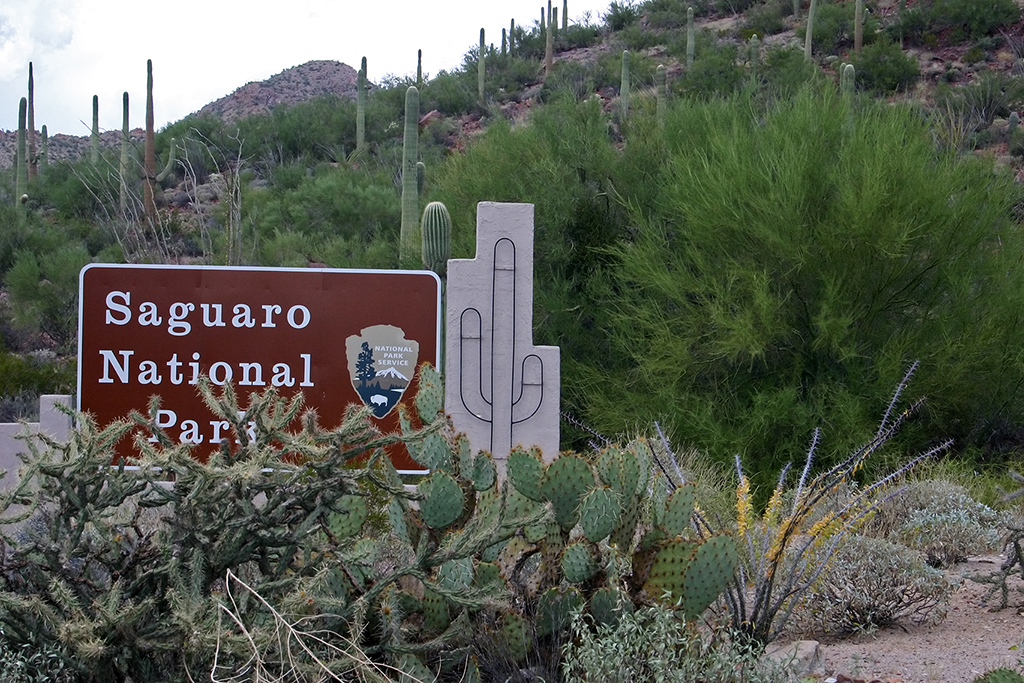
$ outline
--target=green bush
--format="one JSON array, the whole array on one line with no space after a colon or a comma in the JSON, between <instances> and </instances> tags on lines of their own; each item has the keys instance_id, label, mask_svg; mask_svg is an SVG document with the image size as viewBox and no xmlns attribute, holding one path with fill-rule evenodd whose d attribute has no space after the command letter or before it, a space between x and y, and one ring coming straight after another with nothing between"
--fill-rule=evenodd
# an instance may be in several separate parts
<instances>
[{"instance_id":1,"label":"green bush","mask_svg":"<svg viewBox=\"0 0 1024 683\"><path fill-rule=\"evenodd\" d=\"M880 94L887 94L906 89L919 79L919 68L916 58L904 53L899 45L883 38L863 48L859 56L855 54L851 60L855 67L857 84L859 88Z\"/></svg>"},{"instance_id":2,"label":"green bush","mask_svg":"<svg viewBox=\"0 0 1024 683\"><path fill-rule=\"evenodd\" d=\"M835 55L843 48L852 48L854 36L854 20L855 2L818 2L814 18L812 46L815 52L827 55ZM878 20L869 14L865 20L863 32L865 46L871 43L878 29ZM797 29L797 36L803 41L806 34L806 21Z\"/></svg>"},{"instance_id":3,"label":"green bush","mask_svg":"<svg viewBox=\"0 0 1024 683\"><path fill-rule=\"evenodd\" d=\"M603 681L609 683L687 683L694 681L714 681L718 683L782 683L791 680L791 673L781 665L762 658L757 648L725 633L714 633L709 637L701 634L665 607L651 607L623 614L616 624L594 626L586 614L575 613L571 623L571 637L563 647L562 676L565 681Z\"/></svg>"},{"instance_id":4,"label":"green bush","mask_svg":"<svg viewBox=\"0 0 1024 683\"><path fill-rule=\"evenodd\" d=\"M751 8L745 13L740 35L745 40L749 40L755 33L760 39L780 32L785 29L784 17L792 13L792 4L784 1L771 2Z\"/></svg>"},{"instance_id":5,"label":"green bush","mask_svg":"<svg viewBox=\"0 0 1024 683\"><path fill-rule=\"evenodd\" d=\"M640 15L638 7L633 0L624 0L621 2L614 0L610 3L608 11L602 16L606 26L612 31L620 31L636 22Z\"/></svg>"},{"instance_id":6,"label":"green bush","mask_svg":"<svg viewBox=\"0 0 1024 683\"><path fill-rule=\"evenodd\" d=\"M61 351L68 352L73 350L77 334L78 293L79 271L92 260L85 248L79 245L68 244L52 252L37 255L27 251L19 253L16 261L3 279L10 298L14 323L29 329L39 331L49 336Z\"/></svg>"},{"instance_id":7,"label":"green bush","mask_svg":"<svg viewBox=\"0 0 1024 683\"><path fill-rule=\"evenodd\" d=\"M6 351L0 351L0 422L14 422L20 419L38 420L38 399L41 394L72 394L76 383L76 371L73 359L60 360L40 354L24 356L13 354Z\"/></svg>"},{"instance_id":8,"label":"green bush","mask_svg":"<svg viewBox=\"0 0 1024 683\"><path fill-rule=\"evenodd\" d=\"M971 83L956 87L952 87L942 84L936 89L935 96L936 108L941 111L945 109L955 113L967 121L976 121L979 125L990 126L996 117L1004 117L1024 103L1024 85L1018 77L997 72L987 71L979 74Z\"/></svg>"},{"instance_id":9,"label":"green bush","mask_svg":"<svg viewBox=\"0 0 1024 683\"><path fill-rule=\"evenodd\" d=\"M866 534L888 538L922 553L929 565L939 568L966 561L968 557L1000 550L1007 520L1004 515L972 498L965 487L944 480L927 479L911 482L890 498L884 501L865 529Z\"/></svg>"},{"instance_id":10,"label":"green bush","mask_svg":"<svg viewBox=\"0 0 1024 683\"><path fill-rule=\"evenodd\" d=\"M883 539L852 535L842 541L834 559L826 567L794 613L794 626L797 630L814 634L831 634L869 631L905 621L934 624L945 617L947 604L957 585L942 572L926 565L918 553L898 544Z\"/></svg>"},{"instance_id":11,"label":"green bush","mask_svg":"<svg viewBox=\"0 0 1024 683\"><path fill-rule=\"evenodd\" d=\"M699 44L692 67L673 85L677 92L688 97L705 99L730 95L740 87L744 79L745 72L737 62L737 49L735 45L721 43L711 45L703 49Z\"/></svg>"},{"instance_id":12,"label":"green bush","mask_svg":"<svg viewBox=\"0 0 1024 683\"><path fill-rule=\"evenodd\" d=\"M987 440L997 425L1024 417L1024 398L1017 388L1024 366L1009 350L1024 342L1017 304L1024 285L1012 265L1024 249L1013 214L1019 195L1010 179L993 171L987 162L937 154L930 131L915 110L861 102L854 126L847 126L847 103L831 87L805 87L793 100L773 100L761 111L745 95L709 103L675 102L665 124L666 157L647 180L660 199L649 204L631 198L631 236L613 250L604 330L613 352L568 365L566 374L579 383L584 419L597 430L612 434L628 430L654 414L684 443L698 445L723 462L737 453L754 460L761 471L801 457L812 429L822 424L835 440L819 458L823 465L867 437L883 408L876 400L898 382L909 359L922 359L916 383L930 406L900 440L915 447L947 434L965 445Z\"/></svg>"},{"instance_id":13,"label":"green bush","mask_svg":"<svg viewBox=\"0 0 1024 683\"><path fill-rule=\"evenodd\" d=\"M935 0L932 9L932 15L939 28L951 28L960 30L967 36L976 40L992 34L998 30L1014 25L1021 18L1021 8L1012 0Z\"/></svg>"}]
</instances>

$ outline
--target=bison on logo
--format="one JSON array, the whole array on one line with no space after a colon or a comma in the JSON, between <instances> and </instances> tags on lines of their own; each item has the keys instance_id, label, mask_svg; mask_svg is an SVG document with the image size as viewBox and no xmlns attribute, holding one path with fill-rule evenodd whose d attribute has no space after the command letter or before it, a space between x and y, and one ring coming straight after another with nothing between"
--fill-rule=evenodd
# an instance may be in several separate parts
<instances>
[{"instance_id":1,"label":"bison on logo","mask_svg":"<svg viewBox=\"0 0 1024 683\"><path fill-rule=\"evenodd\" d=\"M346 353L349 372L353 386L365 405L372 407L374 415L379 418L384 417L396 406L410 382L417 366L419 342L405 339L404 330L390 325L375 325L361 330L359 335L349 336L346 340Z\"/></svg>"}]
</instances>

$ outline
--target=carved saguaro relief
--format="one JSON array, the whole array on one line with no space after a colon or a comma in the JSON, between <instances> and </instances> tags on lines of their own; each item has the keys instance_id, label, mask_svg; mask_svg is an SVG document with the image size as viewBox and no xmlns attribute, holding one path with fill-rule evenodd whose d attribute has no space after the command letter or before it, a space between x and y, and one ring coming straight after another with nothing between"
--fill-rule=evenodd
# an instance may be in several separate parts
<instances>
[{"instance_id":1,"label":"carved saguaro relief","mask_svg":"<svg viewBox=\"0 0 1024 683\"><path fill-rule=\"evenodd\" d=\"M559 347L533 346L532 323L533 301L533 204L507 204L486 202L478 204L476 258L449 260L446 320L446 408L457 430L467 434L474 448L490 451L501 473L510 450L518 445L539 446L546 460L557 455L559 436L560 368Z\"/></svg>"}]
</instances>

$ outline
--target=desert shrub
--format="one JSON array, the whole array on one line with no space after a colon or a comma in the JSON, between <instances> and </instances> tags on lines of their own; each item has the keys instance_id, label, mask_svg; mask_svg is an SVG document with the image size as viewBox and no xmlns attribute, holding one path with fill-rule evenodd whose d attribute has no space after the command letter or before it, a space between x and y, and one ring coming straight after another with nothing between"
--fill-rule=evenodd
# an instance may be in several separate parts
<instances>
[{"instance_id":1,"label":"desert shrub","mask_svg":"<svg viewBox=\"0 0 1024 683\"><path fill-rule=\"evenodd\" d=\"M947 109L968 121L976 121L978 125L990 126L996 117L1004 117L1024 103L1024 85L1019 78L998 72L987 71L980 74L971 83L957 87L951 87L943 84L936 89L935 98L936 108L940 110Z\"/></svg>"},{"instance_id":2,"label":"desert shrub","mask_svg":"<svg viewBox=\"0 0 1024 683\"><path fill-rule=\"evenodd\" d=\"M853 20L854 4L849 2L827 2L818 4L815 12L813 28L812 45L814 51L828 55L836 54L842 46L852 45L854 34L854 25ZM869 41L878 25L872 26L872 21L870 17L865 23L864 32L865 42ZM797 29L797 35L802 41L806 33L806 21Z\"/></svg>"},{"instance_id":3,"label":"desert shrub","mask_svg":"<svg viewBox=\"0 0 1024 683\"><path fill-rule=\"evenodd\" d=\"M555 49L558 51L563 51L589 47L597 42L600 37L600 28L596 26L588 24L583 24L571 23L564 29L560 28L555 38Z\"/></svg>"},{"instance_id":4,"label":"desert shrub","mask_svg":"<svg viewBox=\"0 0 1024 683\"><path fill-rule=\"evenodd\" d=\"M719 630L708 636L699 633L665 607L650 607L623 614L616 624L593 625L588 617L580 612L574 613L570 628L571 636L563 647L562 676L567 681L606 681L610 683L689 683L695 681L715 681L721 683L780 683L790 680L790 675L783 665L762 659L757 648L731 636L727 631Z\"/></svg>"},{"instance_id":5,"label":"desert shrub","mask_svg":"<svg viewBox=\"0 0 1024 683\"><path fill-rule=\"evenodd\" d=\"M923 553L929 565L936 567L946 567L978 554L998 550L1001 544L1006 522L1002 514L972 498L965 487L939 479L912 481L890 498L882 502L865 532L873 536L888 538Z\"/></svg>"},{"instance_id":6,"label":"desert shrub","mask_svg":"<svg viewBox=\"0 0 1024 683\"><path fill-rule=\"evenodd\" d=\"M621 2L614 0L610 3L608 10L603 16L604 24L612 31L620 31L636 22L639 17L639 9L633 0L624 0Z\"/></svg>"},{"instance_id":7,"label":"desert shrub","mask_svg":"<svg viewBox=\"0 0 1024 683\"><path fill-rule=\"evenodd\" d=\"M719 13L739 14L758 4L759 0L716 0L715 6Z\"/></svg>"},{"instance_id":8,"label":"desert shrub","mask_svg":"<svg viewBox=\"0 0 1024 683\"><path fill-rule=\"evenodd\" d=\"M946 603L957 585L942 572L926 565L917 552L888 540L857 535L845 538L817 581L807 592L794 613L793 625L798 630L811 633L844 633L874 629L908 620L915 623L935 623L944 618Z\"/></svg>"},{"instance_id":9,"label":"desert shrub","mask_svg":"<svg viewBox=\"0 0 1024 683\"><path fill-rule=\"evenodd\" d=\"M30 329L41 331L50 337L59 348L66 351L72 349L77 334L78 282L80 269L91 261L91 257L84 247L71 243L49 253L36 254L26 251L20 253L15 263L7 273L4 282L11 300L13 319L14 323Z\"/></svg>"},{"instance_id":10,"label":"desert shrub","mask_svg":"<svg viewBox=\"0 0 1024 683\"><path fill-rule=\"evenodd\" d=\"M954 28L973 39L979 39L991 34L999 29L1013 25L1020 19L1021 13L1020 7L1012 0L935 0L932 9L932 16L939 28Z\"/></svg>"},{"instance_id":11,"label":"desert shrub","mask_svg":"<svg viewBox=\"0 0 1024 683\"><path fill-rule=\"evenodd\" d=\"M739 88L744 78L744 71L737 61L737 49L735 45L721 43L709 45L705 48L698 43L693 66L675 83L674 88L681 94L691 97L704 99L729 95Z\"/></svg>"},{"instance_id":12,"label":"desert shrub","mask_svg":"<svg viewBox=\"0 0 1024 683\"><path fill-rule=\"evenodd\" d=\"M75 683L80 679L74 670L67 666L65 656L59 647L50 646L39 649L29 644L16 645L3 639L2 633L0 633L0 678L7 683Z\"/></svg>"},{"instance_id":13,"label":"desert shrub","mask_svg":"<svg viewBox=\"0 0 1024 683\"><path fill-rule=\"evenodd\" d=\"M712 4L709 0L698 0L694 2L688 2L684 0L648 0L641 5L641 12L647 17L647 26L657 29L673 29L687 26L687 8L692 6L696 16L705 15Z\"/></svg>"},{"instance_id":14,"label":"desert shrub","mask_svg":"<svg viewBox=\"0 0 1024 683\"><path fill-rule=\"evenodd\" d=\"M784 9L788 7L789 14L792 14L792 4L787 2L780 2L776 1L757 6L744 13L744 20L740 36L747 40L754 34L761 38L781 32L784 28Z\"/></svg>"},{"instance_id":15,"label":"desert shrub","mask_svg":"<svg viewBox=\"0 0 1024 683\"><path fill-rule=\"evenodd\" d=\"M75 387L76 378L74 362L69 360L58 360L52 353L42 354L17 355L0 349L0 422L13 422L23 418L30 419L38 419L38 399L41 394L71 394Z\"/></svg>"},{"instance_id":16,"label":"desert shrub","mask_svg":"<svg viewBox=\"0 0 1024 683\"><path fill-rule=\"evenodd\" d=\"M881 94L886 94L906 89L918 79L919 69L916 58L906 55L898 44L883 38L863 48L859 55L854 55L851 60L855 67L858 88Z\"/></svg>"},{"instance_id":17,"label":"desert shrub","mask_svg":"<svg viewBox=\"0 0 1024 683\"><path fill-rule=\"evenodd\" d=\"M421 110L426 111L437 110L449 116L462 114L473 110L477 104L477 84L475 75L471 77L465 72L449 72L442 70L425 84L421 92Z\"/></svg>"},{"instance_id":18,"label":"desert shrub","mask_svg":"<svg viewBox=\"0 0 1024 683\"><path fill-rule=\"evenodd\" d=\"M615 434L654 414L685 443L698 445L721 462L739 452L761 471L801 457L814 426L825 425L833 440L818 460L824 465L869 436L880 408L875 398L900 381L907 357L923 359L916 380L930 407L901 437L901 444L921 446L946 435L974 444L1007 414L1021 415L1024 403L1017 387L1024 368L1010 352L1021 333L1017 301L1022 284L1011 265L1024 248L1012 217L1018 190L987 163L937 153L929 128L914 109L862 102L854 126L846 126L846 103L833 89L808 86L790 100L773 100L764 110L751 107L745 93L727 101L673 102L666 120L664 161L646 184L659 188L658 203L633 203L632 230L613 252L606 331L612 352L586 363L573 363L572 382L580 384L581 417L599 431Z\"/></svg>"},{"instance_id":19,"label":"desert shrub","mask_svg":"<svg viewBox=\"0 0 1024 683\"><path fill-rule=\"evenodd\" d=\"M809 82L822 74L815 64L805 59L801 50L785 47L770 46L765 52L762 65L757 72L770 93L781 98L787 98L791 97Z\"/></svg>"},{"instance_id":20,"label":"desert shrub","mask_svg":"<svg viewBox=\"0 0 1024 683\"><path fill-rule=\"evenodd\" d=\"M632 24L616 34L616 38L621 41L623 46L630 51L641 51L664 43L664 36L659 32L644 28L636 24Z\"/></svg>"}]
</instances>

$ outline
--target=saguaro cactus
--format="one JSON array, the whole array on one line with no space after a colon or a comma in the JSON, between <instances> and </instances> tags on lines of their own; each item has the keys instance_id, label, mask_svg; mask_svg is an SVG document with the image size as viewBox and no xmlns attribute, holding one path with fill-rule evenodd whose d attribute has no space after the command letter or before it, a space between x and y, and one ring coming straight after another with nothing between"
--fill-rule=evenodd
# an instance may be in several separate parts
<instances>
[{"instance_id":1,"label":"saguaro cactus","mask_svg":"<svg viewBox=\"0 0 1024 683\"><path fill-rule=\"evenodd\" d=\"M356 149L359 153L364 149L365 143L365 120L367 93L366 62L366 58L364 55L357 79L357 101L356 124Z\"/></svg>"},{"instance_id":2,"label":"saguaro cactus","mask_svg":"<svg viewBox=\"0 0 1024 683\"><path fill-rule=\"evenodd\" d=\"M402 211L399 254L402 267L415 267L416 250L420 243L417 180L419 107L418 88L410 86L406 93L402 167Z\"/></svg>"},{"instance_id":3,"label":"saguaro cactus","mask_svg":"<svg viewBox=\"0 0 1024 683\"><path fill-rule=\"evenodd\" d=\"M511 56L514 52L515 45L514 41L515 31L515 23L513 18L510 22L509 34L509 53Z\"/></svg>"},{"instance_id":4,"label":"saguaro cactus","mask_svg":"<svg viewBox=\"0 0 1024 683\"><path fill-rule=\"evenodd\" d=\"M452 227L450 215L446 207L443 203L437 201L428 203L424 210L422 221L422 260L424 268L431 270L443 278L447 271L447 262L451 255L451 233Z\"/></svg>"},{"instance_id":5,"label":"saguaro cactus","mask_svg":"<svg viewBox=\"0 0 1024 683\"><path fill-rule=\"evenodd\" d=\"M554 22L552 19L552 13L551 0L548 0L547 9L547 29L545 32L545 78L549 74L553 64L553 34Z\"/></svg>"},{"instance_id":6,"label":"saguaro cactus","mask_svg":"<svg viewBox=\"0 0 1024 683\"><path fill-rule=\"evenodd\" d=\"M170 174L174 169L176 162L176 138L171 137L168 151L168 156L164 167L162 171L156 175L157 182L163 182Z\"/></svg>"},{"instance_id":7,"label":"saguaro cactus","mask_svg":"<svg viewBox=\"0 0 1024 683\"><path fill-rule=\"evenodd\" d=\"M816 8L817 0L810 0L810 5L808 10L806 28L804 51L805 59L810 60L812 59L812 47L813 25L814 17Z\"/></svg>"},{"instance_id":8,"label":"saguaro cactus","mask_svg":"<svg viewBox=\"0 0 1024 683\"><path fill-rule=\"evenodd\" d=\"M40 175L45 175L48 168L48 139L47 126L44 124L41 128L41 137L39 159L39 171Z\"/></svg>"},{"instance_id":9,"label":"saguaro cactus","mask_svg":"<svg viewBox=\"0 0 1024 683\"><path fill-rule=\"evenodd\" d=\"M18 129L16 156L16 184L15 201L20 215L24 215L26 211L24 199L26 195L28 183L26 139L27 98L21 98L19 106Z\"/></svg>"},{"instance_id":10,"label":"saguaro cactus","mask_svg":"<svg viewBox=\"0 0 1024 683\"><path fill-rule=\"evenodd\" d=\"M856 0L855 4L854 23L854 52L859 55L862 49L863 43L863 31L864 5L863 0Z\"/></svg>"},{"instance_id":11,"label":"saguaro cactus","mask_svg":"<svg viewBox=\"0 0 1024 683\"><path fill-rule=\"evenodd\" d=\"M129 132L129 94L126 90L123 94L123 108L120 155L119 164L119 208L121 217L125 217L127 213L127 186L128 168L130 147Z\"/></svg>"},{"instance_id":12,"label":"saguaro cactus","mask_svg":"<svg viewBox=\"0 0 1024 683\"><path fill-rule=\"evenodd\" d=\"M686 48L687 70L689 71L693 65L695 54L695 41L694 11L691 5L687 10L687 44Z\"/></svg>"},{"instance_id":13,"label":"saguaro cactus","mask_svg":"<svg viewBox=\"0 0 1024 683\"><path fill-rule=\"evenodd\" d=\"M485 43L485 31L483 27L480 30L479 43L478 66L478 98L481 105L485 103L485 77L486 73L485 66L486 44Z\"/></svg>"},{"instance_id":14,"label":"saguaro cactus","mask_svg":"<svg viewBox=\"0 0 1024 683\"><path fill-rule=\"evenodd\" d=\"M502 28L501 47L501 56L504 57L507 55L508 39L506 29Z\"/></svg>"},{"instance_id":15,"label":"saguaro cactus","mask_svg":"<svg viewBox=\"0 0 1024 683\"><path fill-rule=\"evenodd\" d=\"M90 139L90 161L93 166L97 166L99 163L100 152L99 151L99 129L98 96L94 94L92 104L92 123Z\"/></svg>"},{"instance_id":16,"label":"saguaro cactus","mask_svg":"<svg viewBox=\"0 0 1024 683\"><path fill-rule=\"evenodd\" d=\"M27 167L28 177L30 180L35 178L37 174L37 164L35 132L34 111L34 86L33 65L31 61L29 64L28 81L27 127Z\"/></svg>"},{"instance_id":17,"label":"saguaro cactus","mask_svg":"<svg viewBox=\"0 0 1024 683\"><path fill-rule=\"evenodd\" d=\"M562 30L567 29L568 23L567 25L568 17L567 0L563 0L562 15Z\"/></svg>"},{"instance_id":18,"label":"saguaro cactus","mask_svg":"<svg viewBox=\"0 0 1024 683\"><path fill-rule=\"evenodd\" d=\"M418 49L417 64L417 86L418 88L422 87L422 49Z\"/></svg>"},{"instance_id":19,"label":"saguaro cactus","mask_svg":"<svg viewBox=\"0 0 1024 683\"><path fill-rule=\"evenodd\" d=\"M146 122L144 149L144 169L143 192L144 212L151 221L156 221L155 186L155 144L152 60L147 60L147 89Z\"/></svg>"}]
</instances>

